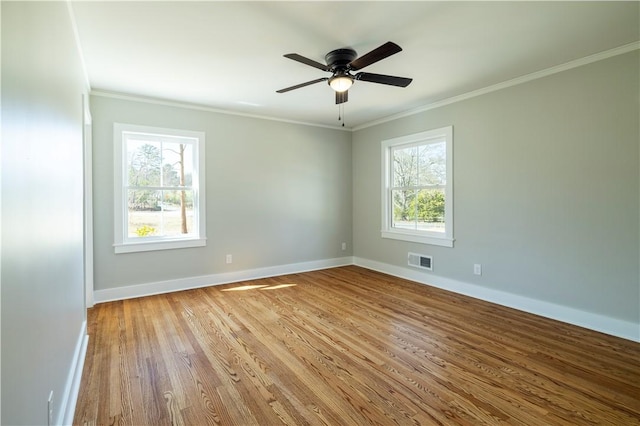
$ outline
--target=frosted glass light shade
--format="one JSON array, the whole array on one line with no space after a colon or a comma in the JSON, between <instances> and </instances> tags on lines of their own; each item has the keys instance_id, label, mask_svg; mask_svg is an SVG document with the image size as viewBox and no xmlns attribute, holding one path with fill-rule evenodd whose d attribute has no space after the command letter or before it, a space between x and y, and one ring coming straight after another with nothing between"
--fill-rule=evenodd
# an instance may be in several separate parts
<instances>
[{"instance_id":1,"label":"frosted glass light shade","mask_svg":"<svg viewBox=\"0 0 640 426\"><path fill-rule=\"evenodd\" d=\"M334 91L339 92L343 92L348 90L352 85L353 81L350 77L344 76L333 77L329 82L329 84Z\"/></svg>"}]
</instances>

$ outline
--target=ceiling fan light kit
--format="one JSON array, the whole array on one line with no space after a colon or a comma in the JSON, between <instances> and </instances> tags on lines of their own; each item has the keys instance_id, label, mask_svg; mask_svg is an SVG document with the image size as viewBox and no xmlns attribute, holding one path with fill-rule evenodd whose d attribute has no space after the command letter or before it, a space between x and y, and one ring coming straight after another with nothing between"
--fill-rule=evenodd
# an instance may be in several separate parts
<instances>
[{"instance_id":1,"label":"ceiling fan light kit","mask_svg":"<svg viewBox=\"0 0 640 426\"><path fill-rule=\"evenodd\" d=\"M328 82L332 89L337 92L344 92L348 90L352 86L353 82L353 77L346 75L342 75L338 76L334 76L330 78Z\"/></svg>"},{"instance_id":2,"label":"ceiling fan light kit","mask_svg":"<svg viewBox=\"0 0 640 426\"><path fill-rule=\"evenodd\" d=\"M277 93L283 93L323 81L328 81L329 86L336 92L336 104L341 104L348 101L348 90L353 84L357 80L400 87L406 87L412 82L411 78L361 72L352 75L351 71L357 71L403 50L396 44L390 41L358 58L356 51L349 48L344 48L333 50L325 55L326 65L294 53L283 55L288 58L323 71L332 73L331 77L321 78L278 90Z\"/></svg>"}]
</instances>

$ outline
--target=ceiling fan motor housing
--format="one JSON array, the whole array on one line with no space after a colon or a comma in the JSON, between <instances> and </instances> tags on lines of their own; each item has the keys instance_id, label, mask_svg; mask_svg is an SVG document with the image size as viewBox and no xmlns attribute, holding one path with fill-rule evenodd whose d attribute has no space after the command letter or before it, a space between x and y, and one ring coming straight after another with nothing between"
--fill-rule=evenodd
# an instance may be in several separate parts
<instances>
[{"instance_id":1,"label":"ceiling fan motor housing","mask_svg":"<svg viewBox=\"0 0 640 426\"><path fill-rule=\"evenodd\" d=\"M330 52L325 55L325 60L328 66L334 71L341 69L346 69L348 64L357 58L357 54L355 50L348 48L341 49L337 49Z\"/></svg>"}]
</instances>

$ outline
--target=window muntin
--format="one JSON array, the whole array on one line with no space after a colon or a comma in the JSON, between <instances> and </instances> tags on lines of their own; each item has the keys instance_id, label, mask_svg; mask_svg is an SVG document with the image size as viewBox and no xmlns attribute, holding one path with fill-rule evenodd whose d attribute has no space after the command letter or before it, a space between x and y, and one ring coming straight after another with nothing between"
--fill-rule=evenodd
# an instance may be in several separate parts
<instances>
[{"instance_id":1,"label":"window muntin","mask_svg":"<svg viewBox=\"0 0 640 426\"><path fill-rule=\"evenodd\" d=\"M452 127L447 127L389 140L382 142L383 173L383 210L382 237L447 246L453 246L452 200L453 196L451 174L452 154Z\"/></svg>"},{"instance_id":2,"label":"window muntin","mask_svg":"<svg viewBox=\"0 0 640 426\"><path fill-rule=\"evenodd\" d=\"M205 245L204 220L204 152L204 133L197 132L117 124L113 126L116 149L116 180L116 211L115 244L116 253L200 246Z\"/></svg>"}]
</instances>

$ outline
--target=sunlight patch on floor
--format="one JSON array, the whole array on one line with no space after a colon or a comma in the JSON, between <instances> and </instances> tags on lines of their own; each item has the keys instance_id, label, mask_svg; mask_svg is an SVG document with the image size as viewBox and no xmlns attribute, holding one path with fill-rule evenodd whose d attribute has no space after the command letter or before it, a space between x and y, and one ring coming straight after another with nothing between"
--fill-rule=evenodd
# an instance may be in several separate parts
<instances>
[{"instance_id":1,"label":"sunlight patch on floor","mask_svg":"<svg viewBox=\"0 0 640 426\"><path fill-rule=\"evenodd\" d=\"M230 288L220 290L223 291L244 291L257 289L262 290L274 290L289 287L296 286L297 284L290 283L292 284L267 285L246 285Z\"/></svg>"},{"instance_id":2,"label":"sunlight patch on floor","mask_svg":"<svg viewBox=\"0 0 640 426\"><path fill-rule=\"evenodd\" d=\"M242 286L230 288L220 290L222 291L243 291L267 287L266 285L244 285Z\"/></svg>"},{"instance_id":3,"label":"sunlight patch on floor","mask_svg":"<svg viewBox=\"0 0 640 426\"><path fill-rule=\"evenodd\" d=\"M295 286L298 284L293 284L284 284L268 286L260 289L261 290L274 290L289 287Z\"/></svg>"}]
</instances>

